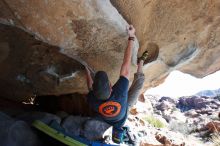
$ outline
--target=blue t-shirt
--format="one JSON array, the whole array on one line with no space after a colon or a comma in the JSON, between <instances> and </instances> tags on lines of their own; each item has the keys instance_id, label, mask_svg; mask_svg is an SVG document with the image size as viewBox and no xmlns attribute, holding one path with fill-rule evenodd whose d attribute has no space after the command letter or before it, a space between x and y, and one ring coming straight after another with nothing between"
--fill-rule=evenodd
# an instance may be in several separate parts
<instances>
[{"instance_id":1,"label":"blue t-shirt","mask_svg":"<svg viewBox=\"0 0 220 146\"><path fill-rule=\"evenodd\" d=\"M127 106L128 94L128 89L129 83L128 79L122 76L121 75L119 79L112 88L112 91L110 96L109 99L103 101L96 98L93 92L94 91L90 91L87 96L87 100L89 104L94 111L98 113L98 115L108 123L114 126L115 124L119 123L123 124L126 119L127 115L127 110L128 104Z\"/></svg>"}]
</instances>

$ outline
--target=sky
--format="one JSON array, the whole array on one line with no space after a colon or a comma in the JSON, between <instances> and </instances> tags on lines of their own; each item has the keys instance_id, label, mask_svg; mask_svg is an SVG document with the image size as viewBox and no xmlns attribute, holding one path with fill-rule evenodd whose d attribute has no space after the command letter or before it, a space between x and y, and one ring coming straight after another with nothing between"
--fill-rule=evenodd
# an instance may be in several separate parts
<instances>
[{"instance_id":1,"label":"sky","mask_svg":"<svg viewBox=\"0 0 220 146\"><path fill-rule=\"evenodd\" d=\"M203 78L197 78L192 76L188 74L183 73L179 71L174 71L169 74L169 75L165 80L165 82L154 88L151 88L146 91L145 94L158 95L163 96L167 96L175 98L175 97L188 96L198 93L199 91L206 90L215 90L220 88L220 71L214 73Z\"/></svg>"}]
</instances>

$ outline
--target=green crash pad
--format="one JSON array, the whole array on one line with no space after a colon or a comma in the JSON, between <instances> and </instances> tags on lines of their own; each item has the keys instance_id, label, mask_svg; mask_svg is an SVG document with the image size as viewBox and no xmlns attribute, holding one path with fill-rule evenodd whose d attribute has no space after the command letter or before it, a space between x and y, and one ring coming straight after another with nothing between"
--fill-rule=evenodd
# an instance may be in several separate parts
<instances>
[{"instance_id":1,"label":"green crash pad","mask_svg":"<svg viewBox=\"0 0 220 146\"><path fill-rule=\"evenodd\" d=\"M62 133L58 131L53 128L50 127L44 123L38 120L37 120L33 122L32 125L39 130L55 139L69 146L87 146L87 144L85 144L68 136L67 136Z\"/></svg>"}]
</instances>

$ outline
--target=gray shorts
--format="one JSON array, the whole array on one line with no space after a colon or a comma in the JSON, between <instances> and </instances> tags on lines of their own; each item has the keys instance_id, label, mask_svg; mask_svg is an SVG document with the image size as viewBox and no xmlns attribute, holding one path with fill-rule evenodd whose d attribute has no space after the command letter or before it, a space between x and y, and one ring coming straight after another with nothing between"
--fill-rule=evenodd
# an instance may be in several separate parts
<instances>
[{"instance_id":1,"label":"gray shorts","mask_svg":"<svg viewBox=\"0 0 220 146\"><path fill-rule=\"evenodd\" d=\"M139 97L141 89L142 89L145 79L145 77L143 73L136 73L135 72L134 77L132 84L129 89L128 94L128 106L129 108L133 106L137 101L138 96Z\"/></svg>"}]
</instances>

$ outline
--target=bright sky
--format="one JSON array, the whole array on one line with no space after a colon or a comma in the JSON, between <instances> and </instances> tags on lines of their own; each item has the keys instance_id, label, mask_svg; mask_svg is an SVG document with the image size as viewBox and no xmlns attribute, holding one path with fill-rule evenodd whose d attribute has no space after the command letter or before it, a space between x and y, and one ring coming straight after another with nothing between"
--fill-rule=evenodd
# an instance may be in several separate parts
<instances>
[{"instance_id":1,"label":"bright sky","mask_svg":"<svg viewBox=\"0 0 220 146\"><path fill-rule=\"evenodd\" d=\"M146 91L145 94L158 95L163 96L176 97L185 96L189 96L195 94L200 91L205 90L215 90L220 88L220 71L210 75L203 78L196 78L188 74L183 73L179 71L174 71L170 73L170 74L166 79L164 83L154 88L152 88Z\"/></svg>"}]
</instances>

